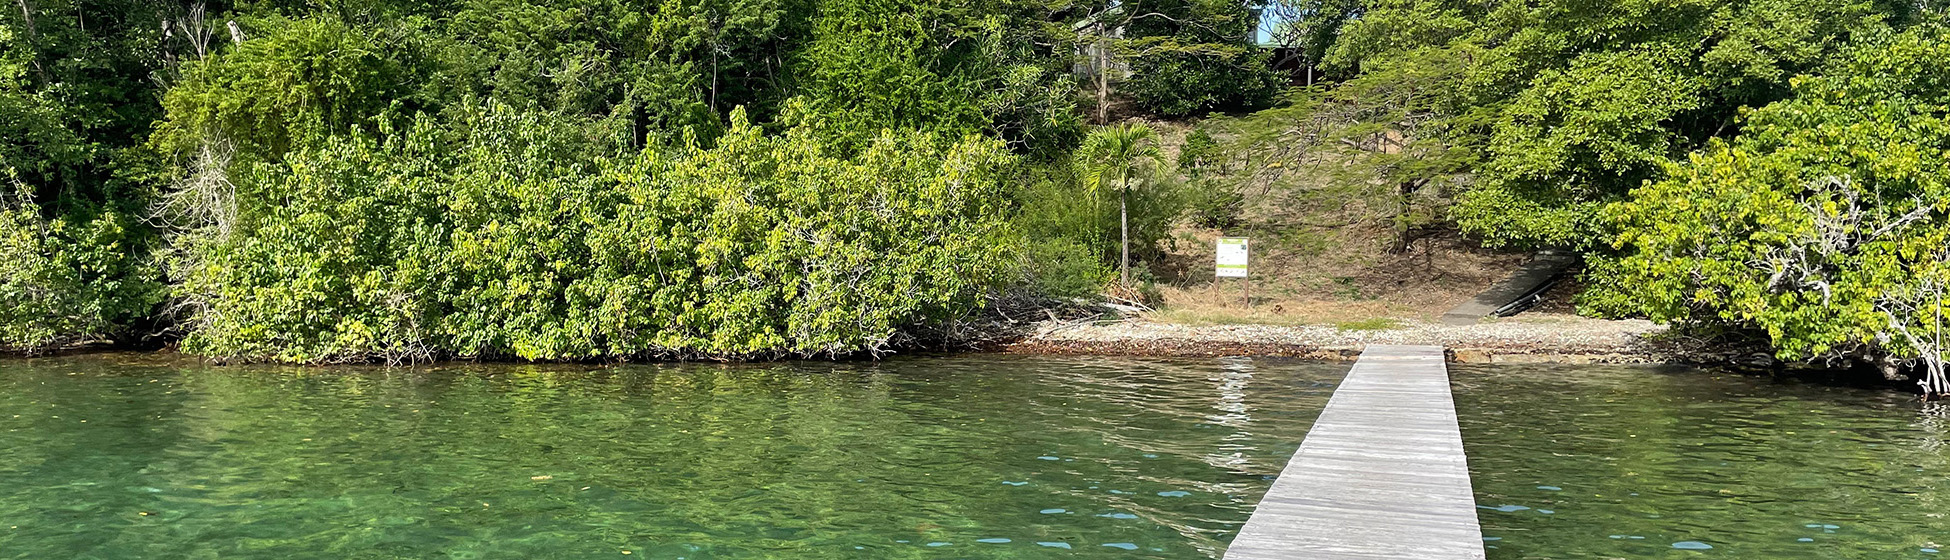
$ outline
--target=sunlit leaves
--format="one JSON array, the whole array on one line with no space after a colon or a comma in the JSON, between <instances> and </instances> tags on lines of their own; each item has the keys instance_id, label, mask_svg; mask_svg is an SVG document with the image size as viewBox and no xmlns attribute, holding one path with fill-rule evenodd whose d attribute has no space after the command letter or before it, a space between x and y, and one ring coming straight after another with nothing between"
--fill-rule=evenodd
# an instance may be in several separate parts
<instances>
[{"instance_id":1,"label":"sunlit leaves","mask_svg":"<svg viewBox=\"0 0 1950 560\"><path fill-rule=\"evenodd\" d=\"M1907 14L1887 12L1888 6L1861 0L1788 1L1781 0L1462 2L1447 0L1384 0L1347 26L1328 62L1364 71L1353 82L1408 81L1390 68L1410 62L1445 59L1457 60L1457 70L1444 76L1454 87L1431 92L1446 99L1434 103L1452 123L1450 142L1485 155L1473 188L1462 196L1453 212L1458 224L1493 245L1602 248L1607 234L1595 210L1648 181L1663 178L1667 163L1701 147L1707 138L1738 134L1737 115L1741 108L1764 105L1787 95L1790 76L1820 70L1854 38L1906 22Z\"/></svg>"},{"instance_id":2,"label":"sunlit leaves","mask_svg":"<svg viewBox=\"0 0 1950 560\"><path fill-rule=\"evenodd\" d=\"M1841 61L1836 74L1794 80L1795 96L1751 112L1744 135L1730 143L1716 143L1666 171L1671 178L1650 183L1604 213L1617 229L1621 259L1600 261L1597 287L1587 302L1604 311L1643 313L1662 321L1718 321L1766 331L1782 356L1800 358L1860 352L1913 356L1919 350L1903 342L1902 328L1932 334L1942 328L1931 310L1943 304L1926 296L1950 274L1944 251L1950 230L1950 124L1943 118L1942 101L1950 96L1950 77L1937 62L1950 55L1950 42L1942 29L1928 25L1891 37L1870 37Z\"/></svg>"},{"instance_id":3,"label":"sunlit leaves","mask_svg":"<svg viewBox=\"0 0 1950 560\"><path fill-rule=\"evenodd\" d=\"M694 144L629 154L559 127L546 115L490 107L455 146L424 151L410 149L446 132L424 118L400 140L341 139L294 155L288 165L261 174L272 182L253 190L284 200L232 241L198 248L211 264L181 287L178 295L198 305L187 347L213 356L305 362L377 359L412 360L443 356L510 356L528 359L822 355L885 351L904 337L957 320L975 309L1009 276L1014 262L1000 175L1010 158L995 141L972 138L950 143L923 133L881 133L855 157L840 158L810 129L768 137L735 111L730 129L709 149Z\"/></svg>"}]
</instances>

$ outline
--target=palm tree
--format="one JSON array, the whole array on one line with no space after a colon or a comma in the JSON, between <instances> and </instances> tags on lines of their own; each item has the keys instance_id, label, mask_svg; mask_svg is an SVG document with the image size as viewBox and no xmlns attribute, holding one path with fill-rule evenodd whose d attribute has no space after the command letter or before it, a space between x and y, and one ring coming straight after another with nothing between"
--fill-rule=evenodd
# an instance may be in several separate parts
<instances>
[{"instance_id":1,"label":"palm tree","mask_svg":"<svg viewBox=\"0 0 1950 560\"><path fill-rule=\"evenodd\" d=\"M1130 285L1129 261L1130 257L1127 195L1130 190L1140 185L1166 163L1158 145L1158 135L1151 127L1141 124L1123 124L1098 128L1091 132L1075 155L1075 163L1089 191L1094 195L1107 183L1119 193L1120 212L1121 248L1120 277L1123 285Z\"/></svg>"}]
</instances>

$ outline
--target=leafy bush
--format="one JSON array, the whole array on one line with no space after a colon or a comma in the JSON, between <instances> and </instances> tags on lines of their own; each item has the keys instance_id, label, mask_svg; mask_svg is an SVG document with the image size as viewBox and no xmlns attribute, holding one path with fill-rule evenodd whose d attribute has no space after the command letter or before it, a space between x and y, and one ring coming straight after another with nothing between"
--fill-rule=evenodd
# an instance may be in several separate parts
<instances>
[{"instance_id":1,"label":"leafy bush","mask_svg":"<svg viewBox=\"0 0 1950 560\"><path fill-rule=\"evenodd\" d=\"M76 215L81 221L47 220L21 197L0 192L0 303L0 349L36 351L84 341L109 339L132 334L129 326L154 313L163 293L147 258L149 246L145 229L126 216L110 212L89 216Z\"/></svg>"},{"instance_id":2,"label":"leafy bush","mask_svg":"<svg viewBox=\"0 0 1950 560\"><path fill-rule=\"evenodd\" d=\"M1022 282L1040 294L1056 297L1078 297L1098 293L1113 276L1116 238L1114 201L1107 200L1106 193L1091 193L1064 167L1037 169L1040 173L1025 173L1014 197L1021 204L1014 217L1016 230L1023 236Z\"/></svg>"},{"instance_id":3,"label":"leafy bush","mask_svg":"<svg viewBox=\"0 0 1950 560\"><path fill-rule=\"evenodd\" d=\"M1183 222L1190 203L1199 195L1188 183L1177 177L1167 174L1142 188L1134 189L1127 200L1130 213L1130 232L1134 265L1151 262L1163 258L1176 240L1171 231Z\"/></svg>"},{"instance_id":4,"label":"leafy bush","mask_svg":"<svg viewBox=\"0 0 1950 560\"><path fill-rule=\"evenodd\" d=\"M1940 109L1950 102L1950 74L1938 62L1950 56L1950 33L1933 26L1865 43L1847 57L1833 76L1795 79L1795 96L1752 112L1744 134L1733 142L1718 142L1667 172L1672 177L1635 190L1630 200L1610 207L1605 214L1619 231L1620 258L1600 262L1598 287L1587 303L1600 311L1643 313L1662 321L1716 321L1766 331L1784 359L1846 355L1924 358L1940 383L1925 390L1941 394L1942 330L1946 288L1950 288L1950 178L1942 172L1950 163L1950 126Z\"/></svg>"},{"instance_id":5,"label":"leafy bush","mask_svg":"<svg viewBox=\"0 0 1950 560\"><path fill-rule=\"evenodd\" d=\"M148 192L124 177L142 172L123 151L140 140L154 108L127 100L152 96L145 69L136 53L119 51L113 41L135 24L153 30L142 14L93 24L94 32L65 18L52 18L23 35L10 24L0 26L0 350L38 351L73 343L118 338L135 334L135 324L155 314L161 294L149 254L155 235L138 217ZM71 10L79 7L57 3L43 7Z\"/></svg>"},{"instance_id":6,"label":"leafy bush","mask_svg":"<svg viewBox=\"0 0 1950 560\"><path fill-rule=\"evenodd\" d=\"M169 118L155 133L155 144L166 153L189 153L215 134L239 148L248 159L274 160L308 137L345 132L359 123L371 127L371 121L409 86L412 73L400 60L400 38L387 33L353 28L329 18L292 19L275 17L258 21L252 30L264 35L186 66L181 77L161 100Z\"/></svg>"},{"instance_id":7,"label":"leafy bush","mask_svg":"<svg viewBox=\"0 0 1950 560\"><path fill-rule=\"evenodd\" d=\"M1085 240L1058 238L1028 238L1023 253L1027 284L1036 294L1060 298L1082 297L1098 293L1114 275L1113 268L1104 263L1102 248Z\"/></svg>"},{"instance_id":8,"label":"leafy bush","mask_svg":"<svg viewBox=\"0 0 1950 560\"><path fill-rule=\"evenodd\" d=\"M239 191L272 202L264 214L244 219L234 236L197 245L178 295L195 307L186 349L218 357L304 362L510 355L528 359L583 359L600 357L829 355L881 351L916 327L949 323L978 308L1014 264L1000 176L1011 160L996 141L971 139L950 144L925 133L882 134L853 159L834 158L816 132L799 128L768 138L735 111L730 128L710 149L695 144L627 156L615 148L622 143L555 126L556 116L494 108L450 131L427 118L383 142L362 133L291 154L286 165L259 165Z\"/></svg>"},{"instance_id":9,"label":"leafy bush","mask_svg":"<svg viewBox=\"0 0 1950 560\"><path fill-rule=\"evenodd\" d=\"M1284 85L1284 77L1269 66L1267 53L1255 45L1258 22L1257 13L1245 3L1223 0L1148 0L1117 4L1111 24L1123 23L1122 38L1113 44L1130 62L1130 76L1122 88L1142 109L1160 116L1181 117L1215 111L1250 110L1269 106Z\"/></svg>"},{"instance_id":10,"label":"leafy bush","mask_svg":"<svg viewBox=\"0 0 1950 560\"><path fill-rule=\"evenodd\" d=\"M1203 128L1195 128L1186 134L1184 141L1180 148L1177 163L1179 169L1191 177L1202 177L1208 169L1217 167L1218 163L1223 157L1223 148L1211 134Z\"/></svg>"},{"instance_id":11,"label":"leafy bush","mask_svg":"<svg viewBox=\"0 0 1950 560\"><path fill-rule=\"evenodd\" d=\"M1254 110L1271 105L1283 85L1283 77L1268 67L1265 55L1249 48L1235 48L1216 53L1200 52L1163 52L1135 58L1131 63L1133 76L1125 83L1125 90L1140 107L1159 116L1178 118L1215 111Z\"/></svg>"},{"instance_id":12,"label":"leafy bush","mask_svg":"<svg viewBox=\"0 0 1950 560\"><path fill-rule=\"evenodd\" d=\"M816 128L834 136L830 142L846 150L862 146L883 129L919 129L950 137L986 132L1001 137L1016 151L1049 159L1069 149L1081 135L1081 118L1074 108L1076 87L1067 65L1073 37L1064 36L1068 29L1049 25L1058 8L1043 3L1008 0L983 5L902 0L822 0L810 23L810 38L794 58L794 94L810 108L797 114L822 121Z\"/></svg>"},{"instance_id":13,"label":"leafy bush","mask_svg":"<svg viewBox=\"0 0 1950 560\"><path fill-rule=\"evenodd\" d=\"M1788 96L1790 77L1825 69L1855 38L1914 22L1912 6L1866 0L1721 0L1702 2L1539 0L1469 2L1402 0L1374 3L1351 17L1327 59L1328 65L1361 72L1342 88L1371 88L1377 81L1403 85L1437 122L1419 140L1446 144L1479 160L1462 172L1474 179L1457 201L1453 217L1461 227L1491 245L1599 248L1608 240L1601 209L1647 181L1664 179L1668 164L1703 146L1705 139L1739 133L1736 122L1743 107L1760 107Z\"/></svg>"},{"instance_id":14,"label":"leafy bush","mask_svg":"<svg viewBox=\"0 0 1950 560\"><path fill-rule=\"evenodd\" d=\"M1211 179L1196 179L1185 183L1186 213L1193 224L1203 227L1223 230L1238 225L1243 208L1244 197L1231 182Z\"/></svg>"},{"instance_id":15,"label":"leafy bush","mask_svg":"<svg viewBox=\"0 0 1950 560\"><path fill-rule=\"evenodd\" d=\"M1012 196L1020 205L1012 217L1023 244L1022 283L1042 294L1059 297L1076 297L1098 293L1115 278L1120 252L1119 193L1124 194L1130 227L1130 238L1134 275L1143 269L1143 261L1163 257L1162 244L1169 242L1171 229L1183 215L1188 194L1182 184L1162 175L1143 181L1133 181L1131 189L1089 188L1074 166L1031 166L1018 178L1022 185Z\"/></svg>"}]
</instances>

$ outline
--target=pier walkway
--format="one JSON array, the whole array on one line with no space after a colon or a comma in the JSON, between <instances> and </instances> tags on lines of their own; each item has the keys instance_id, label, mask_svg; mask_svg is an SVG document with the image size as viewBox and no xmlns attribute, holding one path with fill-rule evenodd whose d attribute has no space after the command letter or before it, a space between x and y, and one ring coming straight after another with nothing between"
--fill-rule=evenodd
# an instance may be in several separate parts
<instances>
[{"instance_id":1,"label":"pier walkway","mask_svg":"<svg viewBox=\"0 0 1950 560\"><path fill-rule=\"evenodd\" d=\"M1284 468L1224 556L1225 560L1304 560L1387 559L1465 560L1485 558L1475 503L1441 347L1369 345L1339 386L1292 459Z\"/></svg>"}]
</instances>

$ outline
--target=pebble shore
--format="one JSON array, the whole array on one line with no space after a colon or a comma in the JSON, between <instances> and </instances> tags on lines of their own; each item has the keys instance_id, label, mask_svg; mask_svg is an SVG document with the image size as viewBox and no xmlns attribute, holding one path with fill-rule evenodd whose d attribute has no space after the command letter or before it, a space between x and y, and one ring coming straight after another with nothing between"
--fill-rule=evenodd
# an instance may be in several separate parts
<instances>
[{"instance_id":1,"label":"pebble shore","mask_svg":"<svg viewBox=\"0 0 1950 560\"><path fill-rule=\"evenodd\" d=\"M1072 322L1046 321L1037 325L1029 335L1004 347L1005 351L1024 353L1207 357L1212 356L1271 356L1322 359L1354 359L1367 344L1439 345L1448 349L1450 360L1468 363L1649 363L1675 361L1675 348L1650 338L1665 331L1665 327L1641 320L1601 320L1562 314L1539 314L1459 326L1417 321L1382 330L1352 330L1328 326L1230 325L1187 325L1162 323L1135 318L1104 322Z\"/></svg>"}]
</instances>

